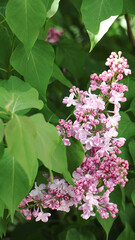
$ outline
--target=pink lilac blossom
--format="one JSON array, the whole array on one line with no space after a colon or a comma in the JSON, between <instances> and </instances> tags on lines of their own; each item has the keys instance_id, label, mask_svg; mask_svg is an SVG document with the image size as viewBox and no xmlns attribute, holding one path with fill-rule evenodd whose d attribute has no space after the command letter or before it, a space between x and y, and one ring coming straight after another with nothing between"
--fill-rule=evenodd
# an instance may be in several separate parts
<instances>
[{"instance_id":1,"label":"pink lilac blossom","mask_svg":"<svg viewBox=\"0 0 135 240\"><path fill-rule=\"evenodd\" d=\"M82 162L82 163L72 174L74 186L71 185L64 180L54 176L54 183L52 183L49 176L45 175L48 181L48 184L40 184L38 187L36 182L35 187L27 197L23 199L19 206L20 210L29 221L33 215L36 221L42 220L40 221L47 222L50 215L47 209L69 212L71 206L77 207L82 212L81 217L87 219L91 216L95 216L97 210L102 218L109 218L109 213L113 219L118 212L117 205L111 202L110 201L110 194L119 183L123 188L128 180L127 177L129 165L127 160L122 159L117 155L122 152L119 148L123 146L125 142L126 138L117 138L118 133L117 131L120 119L121 119L119 112L120 108L120 102L127 101L123 93L128 91L128 87L118 82L123 78L123 74L127 75L132 73L124 57L121 57L121 51L117 54L113 52L107 60L106 65L110 70L102 72L99 76L95 73L90 76L91 79L88 91L83 91L74 86L69 91L69 97L65 97L62 102L69 108L72 104L75 109L74 111L75 121L59 119L59 123L56 127L66 146L70 146L70 137L74 137L80 141L85 152L85 157ZM101 90L99 96L91 92L97 89ZM108 104L113 105L113 110L108 110Z\"/></svg>"},{"instance_id":2,"label":"pink lilac blossom","mask_svg":"<svg viewBox=\"0 0 135 240\"><path fill-rule=\"evenodd\" d=\"M46 37L46 42L53 43L58 42L60 37L64 32L63 30L57 30L51 27L48 32L47 39Z\"/></svg>"}]
</instances>

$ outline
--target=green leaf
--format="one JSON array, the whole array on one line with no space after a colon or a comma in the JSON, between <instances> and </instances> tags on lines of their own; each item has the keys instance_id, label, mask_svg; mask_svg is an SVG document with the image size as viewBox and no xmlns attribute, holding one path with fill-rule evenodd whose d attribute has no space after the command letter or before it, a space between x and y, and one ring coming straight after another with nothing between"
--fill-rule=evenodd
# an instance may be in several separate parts
<instances>
[{"instance_id":1,"label":"green leaf","mask_svg":"<svg viewBox=\"0 0 135 240\"><path fill-rule=\"evenodd\" d=\"M37 164L36 152L35 148L36 130L36 129L32 121L29 117L23 116L19 116L15 115L12 120L9 121L5 129L6 141L7 141L8 149L11 154L21 166L24 170L28 177L30 185L32 184L35 176L32 175L37 175L35 174L37 173L34 174L34 169L36 168Z\"/></svg>"},{"instance_id":2,"label":"green leaf","mask_svg":"<svg viewBox=\"0 0 135 240\"><path fill-rule=\"evenodd\" d=\"M128 160L129 164L133 165L133 162L131 156L129 152L129 149L127 144L126 144L120 148L121 152L122 153L118 155L123 159Z\"/></svg>"},{"instance_id":3,"label":"green leaf","mask_svg":"<svg viewBox=\"0 0 135 240\"><path fill-rule=\"evenodd\" d=\"M89 34L91 44L90 51L92 51L92 50L95 46L101 39L109 29L110 27L118 16L119 15L121 14L123 5L123 0L118 0L120 1L114 0L83 0L81 7L82 18L85 26L88 32L88 36Z\"/></svg>"},{"instance_id":4,"label":"green leaf","mask_svg":"<svg viewBox=\"0 0 135 240\"><path fill-rule=\"evenodd\" d=\"M92 234L90 234L90 237L88 237L83 234L83 235L78 232L75 228L72 228L68 230L66 235L66 239L64 240L96 240L95 236Z\"/></svg>"},{"instance_id":5,"label":"green leaf","mask_svg":"<svg viewBox=\"0 0 135 240\"><path fill-rule=\"evenodd\" d=\"M4 127L3 122L0 118L0 143L3 139L4 131Z\"/></svg>"},{"instance_id":6,"label":"green leaf","mask_svg":"<svg viewBox=\"0 0 135 240\"><path fill-rule=\"evenodd\" d=\"M1 142L0 143L0 160L3 155L4 151L4 149L5 145L3 141Z\"/></svg>"},{"instance_id":7,"label":"green leaf","mask_svg":"<svg viewBox=\"0 0 135 240\"><path fill-rule=\"evenodd\" d=\"M50 9L52 4L54 0L43 0L43 4L44 4L47 11Z\"/></svg>"},{"instance_id":8,"label":"green leaf","mask_svg":"<svg viewBox=\"0 0 135 240\"><path fill-rule=\"evenodd\" d=\"M135 205L135 191L134 189L131 195L131 198L134 205Z\"/></svg>"},{"instance_id":9,"label":"green leaf","mask_svg":"<svg viewBox=\"0 0 135 240\"><path fill-rule=\"evenodd\" d=\"M120 82L124 84L128 87L128 92L125 92L124 97L128 98L127 99L127 101L123 103L122 104L122 109L126 109L128 108L130 103L135 96L134 94L135 92L135 79L128 76L126 79L122 79Z\"/></svg>"},{"instance_id":10,"label":"green leaf","mask_svg":"<svg viewBox=\"0 0 135 240\"><path fill-rule=\"evenodd\" d=\"M124 198L123 200L122 196L123 198L122 193L122 189L118 184L116 187L115 185L114 192L113 190L110 194L110 202L116 203L118 207L119 210L122 210L120 209L124 206L122 206Z\"/></svg>"},{"instance_id":11,"label":"green leaf","mask_svg":"<svg viewBox=\"0 0 135 240\"><path fill-rule=\"evenodd\" d=\"M135 208L132 203L126 203L125 208L122 212L122 209L119 213L120 218L123 224L126 225L127 223L132 227L134 228L135 216Z\"/></svg>"},{"instance_id":12,"label":"green leaf","mask_svg":"<svg viewBox=\"0 0 135 240\"><path fill-rule=\"evenodd\" d=\"M120 1L114 0L83 0L81 7L82 18L84 23L87 30L95 35L99 32L100 24L103 21L110 18L112 16L116 16L121 14L123 5L123 0L118 0Z\"/></svg>"},{"instance_id":13,"label":"green leaf","mask_svg":"<svg viewBox=\"0 0 135 240\"><path fill-rule=\"evenodd\" d=\"M131 100L130 109L129 107L128 111L134 112L133 113L135 117L135 98L133 98L132 102Z\"/></svg>"},{"instance_id":14,"label":"green leaf","mask_svg":"<svg viewBox=\"0 0 135 240\"><path fill-rule=\"evenodd\" d=\"M135 14L135 4L134 0L123 0L123 14L127 13L131 14Z\"/></svg>"},{"instance_id":15,"label":"green leaf","mask_svg":"<svg viewBox=\"0 0 135 240\"><path fill-rule=\"evenodd\" d=\"M129 224L126 224L126 226L122 233L118 236L117 240L124 240L122 239L126 240L130 240L128 239L134 240L135 238L135 232L134 232Z\"/></svg>"},{"instance_id":16,"label":"green leaf","mask_svg":"<svg viewBox=\"0 0 135 240\"><path fill-rule=\"evenodd\" d=\"M20 0L22 1L14 0L9 0L6 9L6 15L7 21L11 29L23 44L27 52L29 53L29 52L33 46L38 37L39 32L45 21L46 15L46 11L45 6L42 2L41 0Z\"/></svg>"},{"instance_id":17,"label":"green leaf","mask_svg":"<svg viewBox=\"0 0 135 240\"><path fill-rule=\"evenodd\" d=\"M37 156L46 167L50 169L53 169L53 165L52 158L53 153L57 146L59 142L59 137L57 129L51 124L46 122L42 114L37 114L31 117L31 118L35 125L37 130L36 145L37 152Z\"/></svg>"},{"instance_id":18,"label":"green leaf","mask_svg":"<svg viewBox=\"0 0 135 240\"><path fill-rule=\"evenodd\" d=\"M5 204L9 210L13 221L13 216L16 209L18 205L21 201L28 193L30 189L30 188L27 176L24 171L22 167L20 165L15 159L15 158L10 155L6 149L5 152L1 160L0 161L0 180L1 198L2 200Z\"/></svg>"},{"instance_id":19,"label":"green leaf","mask_svg":"<svg viewBox=\"0 0 135 240\"><path fill-rule=\"evenodd\" d=\"M68 170L67 159L66 152L66 148L62 140L60 138L59 143L56 148L54 152L53 153L52 158L52 162L53 164L51 170L55 171L55 172L63 174L64 177L66 181L70 183L71 184L73 184L73 181L71 176Z\"/></svg>"},{"instance_id":20,"label":"green leaf","mask_svg":"<svg viewBox=\"0 0 135 240\"><path fill-rule=\"evenodd\" d=\"M54 63L54 65L52 77L60 82L69 88L72 88L72 84L63 74L59 67Z\"/></svg>"},{"instance_id":21,"label":"green leaf","mask_svg":"<svg viewBox=\"0 0 135 240\"><path fill-rule=\"evenodd\" d=\"M5 18L5 11L8 0L3 0L5 1L1 1L0 6L0 17Z\"/></svg>"},{"instance_id":22,"label":"green leaf","mask_svg":"<svg viewBox=\"0 0 135 240\"><path fill-rule=\"evenodd\" d=\"M67 168L67 161L66 152L66 148L62 140L61 139L60 137L59 142L59 143L56 148L53 154L52 159L53 164L51 170L55 171L59 173L63 173Z\"/></svg>"},{"instance_id":23,"label":"green leaf","mask_svg":"<svg viewBox=\"0 0 135 240\"><path fill-rule=\"evenodd\" d=\"M94 34L88 30L88 34L90 39L91 44L90 49L91 52L95 46L101 39L109 29L110 27L116 19L118 17L116 16L111 16L111 17L101 22L100 25L99 30L97 34Z\"/></svg>"},{"instance_id":24,"label":"green leaf","mask_svg":"<svg viewBox=\"0 0 135 240\"><path fill-rule=\"evenodd\" d=\"M68 164L68 168L71 174L74 170L76 170L76 168L80 166L85 156L85 155L82 145L78 140L74 138L70 138L71 145L67 147L66 148L67 156Z\"/></svg>"},{"instance_id":25,"label":"green leaf","mask_svg":"<svg viewBox=\"0 0 135 240\"><path fill-rule=\"evenodd\" d=\"M82 3L82 0L70 0L77 10L79 11Z\"/></svg>"},{"instance_id":26,"label":"green leaf","mask_svg":"<svg viewBox=\"0 0 135 240\"><path fill-rule=\"evenodd\" d=\"M5 206L4 202L0 199L0 217L2 217L3 219L3 217Z\"/></svg>"},{"instance_id":27,"label":"green leaf","mask_svg":"<svg viewBox=\"0 0 135 240\"><path fill-rule=\"evenodd\" d=\"M80 238L80 234L75 228L71 228L73 229L68 230L66 237L66 240L82 240Z\"/></svg>"},{"instance_id":28,"label":"green leaf","mask_svg":"<svg viewBox=\"0 0 135 240\"><path fill-rule=\"evenodd\" d=\"M51 122L57 124L58 124L58 120L59 120L58 116L53 113L48 107L46 104L45 104L42 110L42 112L47 122Z\"/></svg>"},{"instance_id":29,"label":"green leaf","mask_svg":"<svg viewBox=\"0 0 135 240\"><path fill-rule=\"evenodd\" d=\"M7 219L4 218L4 219L0 217L0 238L3 239L2 236L3 238L3 234L5 237L7 229L8 225L7 227L8 222Z\"/></svg>"},{"instance_id":30,"label":"green leaf","mask_svg":"<svg viewBox=\"0 0 135 240\"><path fill-rule=\"evenodd\" d=\"M115 219L111 217L110 217L107 219L105 219L101 218L99 214L96 215L98 221L101 225L105 231L106 233L107 238L108 240L108 236L111 229L113 223Z\"/></svg>"},{"instance_id":31,"label":"green leaf","mask_svg":"<svg viewBox=\"0 0 135 240\"><path fill-rule=\"evenodd\" d=\"M0 49L0 63L1 67L5 68L6 69L7 69L9 62L9 57L11 53L11 41L9 33L7 29L6 28L2 28L0 34L0 46L3 46Z\"/></svg>"},{"instance_id":32,"label":"green leaf","mask_svg":"<svg viewBox=\"0 0 135 240\"><path fill-rule=\"evenodd\" d=\"M120 112L121 118L120 122L119 123L118 133L118 137L123 137L127 139L128 139L133 136L135 135L135 123L131 121L128 115L124 112Z\"/></svg>"},{"instance_id":33,"label":"green leaf","mask_svg":"<svg viewBox=\"0 0 135 240\"><path fill-rule=\"evenodd\" d=\"M5 80L0 82L0 107L4 108L7 112L9 111L13 113L18 111L27 109L34 108L41 109L43 106L43 102L40 100L38 100L38 93L36 89L32 88L29 84L24 82L18 78L14 76L11 76L9 80Z\"/></svg>"},{"instance_id":34,"label":"green leaf","mask_svg":"<svg viewBox=\"0 0 135 240\"><path fill-rule=\"evenodd\" d=\"M125 192L126 196L128 199L129 200L131 201L131 195L135 188L135 178L133 178L129 179L129 180L126 184L125 188Z\"/></svg>"},{"instance_id":35,"label":"green leaf","mask_svg":"<svg viewBox=\"0 0 135 240\"><path fill-rule=\"evenodd\" d=\"M64 39L57 43L56 54L56 61L58 64L60 66L69 70L73 75L75 79L79 79L83 74L84 66L84 58L85 54L82 48L82 46L78 43L71 39Z\"/></svg>"},{"instance_id":36,"label":"green leaf","mask_svg":"<svg viewBox=\"0 0 135 240\"><path fill-rule=\"evenodd\" d=\"M54 51L52 47L47 43L43 41L37 41L30 53L29 59L28 60L24 49L22 45L19 45L15 50L12 55L10 60L12 65L20 74L24 76L25 81L30 82L31 86L35 87L44 98L45 98L46 90L51 76L53 71L54 55Z\"/></svg>"},{"instance_id":37,"label":"green leaf","mask_svg":"<svg viewBox=\"0 0 135 240\"><path fill-rule=\"evenodd\" d=\"M135 140L131 140L133 141L130 141L128 145L130 154L131 154L133 161L135 167Z\"/></svg>"},{"instance_id":38,"label":"green leaf","mask_svg":"<svg viewBox=\"0 0 135 240\"><path fill-rule=\"evenodd\" d=\"M39 167L36 178L35 182L36 181L38 186L41 184L48 184L48 180L46 179L44 175L45 174L45 170L43 167L43 170L41 166L41 170ZM48 174L48 171L47 172Z\"/></svg>"},{"instance_id":39,"label":"green leaf","mask_svg":"<svg viewBox=\"0 0 135 240\"><path fill-rule=\"evenodd\" d=\"M50 18L53 16L55 16L53 15L57 12L59 5L60 0L54 0L50 8L47 13L47 17Z\"/></svg>"}]
</instances>

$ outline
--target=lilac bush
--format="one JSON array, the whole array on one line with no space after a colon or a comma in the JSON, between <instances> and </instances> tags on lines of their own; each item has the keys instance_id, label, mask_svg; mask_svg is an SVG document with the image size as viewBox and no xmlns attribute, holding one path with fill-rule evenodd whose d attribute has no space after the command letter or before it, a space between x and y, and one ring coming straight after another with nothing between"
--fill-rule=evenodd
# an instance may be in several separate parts
<instances>
[{"instance_id":1,"label":"lilac bush","mask_svg":"<svg viewBox=\"0 0 135 240\"><path fill-rule=\"evenodd\" d=\"M21 234L22 239L73 240L84 239L105 240L135 239L135 150L135 34L134 30L135 20L135 5L133 0L50 0L4 0L0 4L0 134L0 239L19 239ZM104 68L104 61L107 57L106 63ZM129 69L128 62L133 72Z\"/></svg>"}]
</instances>

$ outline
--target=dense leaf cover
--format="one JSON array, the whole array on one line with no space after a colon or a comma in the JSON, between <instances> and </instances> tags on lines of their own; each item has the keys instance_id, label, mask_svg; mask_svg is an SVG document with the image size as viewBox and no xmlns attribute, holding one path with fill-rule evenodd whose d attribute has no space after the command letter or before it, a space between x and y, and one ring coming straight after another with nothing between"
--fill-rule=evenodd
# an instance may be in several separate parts
<instances>
[{"instance_id":1,"label":"dense leaf cover","mask_svg":"<svg viewBox=\"0 0 135 240\"><path fill-rule=\"evenodd\" d=\"M0 0L0 193L0 237L7 240L18 239L77 240L75 239L94 240L107 239L112 240L119 239L135 239L135 228L134 224L135 218L135 155L134 151L135 145L135 26L135 5L134 0L23 0ZM98 75L105 70L104 63L110 53L121 51L128 60L132 75L126 76L131 72L125 72L126 77L122 78L119 74L119 82L127 86L128 90L122 98L119 126L117 130L119 138L125 138L127 142L120 149L119 159L128 160L129 166L124 167L128 172L128 181L124 187L126 180L123 184L118 180L110 194L109 199L112 204L106 219L100 218L101 212L97 213L98 205L97 198L93 198L95 202L95 206L89 219L85 220L81 218L81 212L70 204L70 212L54 211L45 215L41 214L34 217L45 222L27 221L21 213L20 203L31 191L31 196L36 196L34 191L39 191L38 195L47 185L51 189L58 180L71 191L77 184L76 169L85 168L84 155L92 165L93 158L85 153L91 149L78 136L79 129L72 133L63 126L59 119L65 119L66 123L74 122L78 116L75 110L76 101L71 91L69 98L63 98L69 95L69 89L75 89L73 85L85 92L90 88L90 75L94 73ZM108 87L104 84L98 89L94 89L93 94L100 95L99 89L103 92ZM105 109L113 110L113 105L117 101L110 100ZM103 186L103 179L97 183L97 189ZM99 133L101 125L98 121L95 127ZM114 216L111 209L112 205L116 210ZM91 84L95 85L93 76ZM35 206L30 202L33 211ZM66 135L67 139L63 137L63 131ZM80 203L80 211L84 210ZM67 104L67 109L61 102ZM102 195L102 190L97 193ZM117 214L116 203L119 211ZM63 210L61 205L58 210ZM104 95L102 100L106 101ZM87 188L85 193L87 198ZM125 96L127 101L123 100Z\"/></svg>"}]
</instances>

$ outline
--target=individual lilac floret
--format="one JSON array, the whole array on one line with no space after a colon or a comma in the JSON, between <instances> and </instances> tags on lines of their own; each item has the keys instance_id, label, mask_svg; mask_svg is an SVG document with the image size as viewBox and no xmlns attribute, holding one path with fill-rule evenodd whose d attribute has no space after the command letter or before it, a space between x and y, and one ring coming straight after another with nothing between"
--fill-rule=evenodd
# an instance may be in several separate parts
<instances>
[{"instance_id":1,"label":"individual lilac floret","mask_svg":"<svg viewBox=\"0 0 135 240\"><path fill-rule=\"evenodd\" d=\"M48 217L52 215L49 213L45 213L41 211L41 212L38 213L38 215L35 220L38 221L42 220L40 221L44 222L47 222L48 221Z\"/></svg>"},{"instance_id":2,"label":"individual lilac floret","mask_svg":"<svg viewBox=\"0 0 135 240\"><path fill-rule=\"evenodd\" d=\"M99 212L100 216L105 219L109 217L109 214L113 219L118 212L117 205L111 202L110 201L110 194L118 183L123 188L128 180L127 177L129 165L127 160L122 159L119 155L121 151L119 148L123 146L126 140L125 138L118 138L118 128L121 117L119 111L121 106L120 103L126 101L123 93L128 91L127 86L117 82L123 78L123 74L127 75L131 73L126 59L121 56L121 51L117 54L113 52L107 60L106 64L110 69L98 75L94 73L91 76L90 86L88 91L82 91L74 85L69 91L69 98L68 96L63 99L63 102L67 107L74 106L74 121L61 119L56 127L60 136L61 136L65 146L70 147L70 138L73 137L81 142L85 153L85 156L80 166L72 173L72 178L74 183L74 187L62 179L55 176L53 184L48 174L44 176L48 179L48 184L40 184L38 187L35 182L35 187L26 198L24 198L18 207L27 219L31 220L32 216L38 221L47 222L50 214L47 209L69 212L72 205L82 211L81 217L85 219L96 215L96 211ZM100 89L100 94L98 95L91 92ZM111 105L111 111L107 108Z\"/></svg>"},{"instance_id":3,"label":"individual lilac floret","mask_svg":"<svg viewBox=\"0 0 135 240\"><path fill-rule=\"evenodd\" d=\"M51 27L48 32L47 39L46 37L46 42L53 43L58 42L60 37L64 32L63 30L57 30Z\"/></svg>"}]
</instances>

